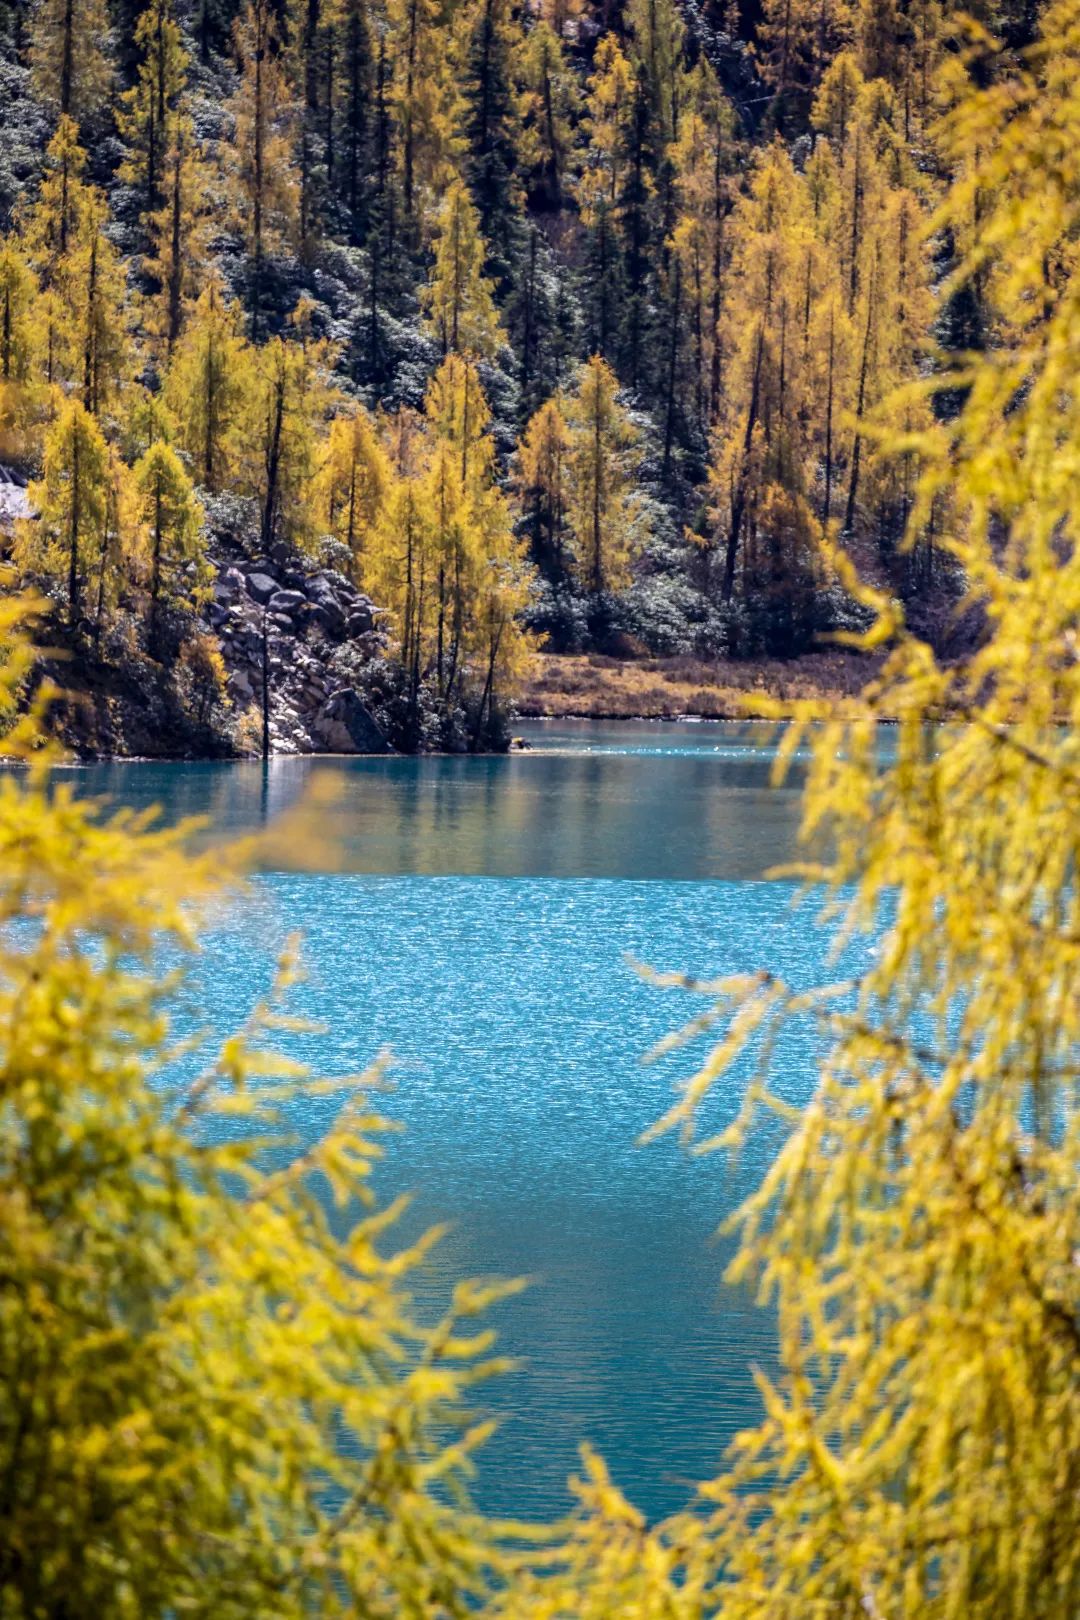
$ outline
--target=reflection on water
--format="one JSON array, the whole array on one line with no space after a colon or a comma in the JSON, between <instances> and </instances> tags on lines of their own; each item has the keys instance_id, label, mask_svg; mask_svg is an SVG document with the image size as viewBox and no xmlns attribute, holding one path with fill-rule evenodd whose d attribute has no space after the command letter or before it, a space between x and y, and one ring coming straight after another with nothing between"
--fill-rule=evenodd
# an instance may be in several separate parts
<instances>
[{"instance_id":1,"label":"reflection on water","mask_svg":"<svg viewBox=\"0 0 1080 1620\"><path fill-rule=\"evenodd\" d=\"M206 816L217 837L252 831L296 804L312 781L337 784L339 798L306 827L292 862L319 867L327 858L349 870L386 874L649 878L679 880L758 877L794 839L796 794L769 788L771 728L710 721L682 726L669 723L523 722L519 729L533 747L527 752L495 757L276 759L269 762L117 763L78 768L80 788L143 807L163 802L170 816ZM289 864L289 851L280 851L274 863Z\"/></svg>"},{"instance_id":2,"label":"reflection on water","mask_svg":"<svg viewBox=\"0 0 1080 1620\"><path fill-rule=\"evenodd\" d=\"M298 1009L326 1023L325 1037L297 1037L302 1052L322 1073L357 1070L388 1045L396 1055L395 1090L386 1108L408 1127L378 1171L381 1191L417 1190L407 1229L450 1216L454 1227L418 1285L426 1300L459 1274L530 1275L534 1286L499 1309L502 1343L525 1364L489 1395L506 1423L486 1452L477 1497L490 1511L552 1517L569 1506L564 1483L583 1438L603 1450L617 1480L651 1517L681 1506L690 1480L716 1471L724 1444L758 1412L749 1364L769 1362L772 1323L720 1280L727 1248L712 1241L718 1222L757 1181L777 1137L757 1138L736 1168L691 1157L672 1139L639 1150L637 1135L664 1110L692 1052L643 1068L639 1059L656 1040L698 1009L689 997L642 984L626 959L708 975L769 966L799 983L819 969L823 948L808 912L790 912L790 888L750 880L792 853L796 796L768 790L769 755L763 731L724 725L523 724L533 751L498 759L284 760L261 764L105 765L78 771L79 786L136 805L162 802L169 816L206 814L217 836L250 831L296 802L310 778L340 773L343 793L322 820L305 823L304 863L317 867L332 844L344 844L344 870L268 872L207 942L187 1016L227 1029L242 1019L286 933L301 928L311 972ZM807 1095L813 1053L790 1038L780 1051L778 1087L794 1100ZM298 1100L292 1123L308 1141L327 1121L332 1099ZM739 1105L740 1080L730 1077L718 1110L727 1120Z\"/></svg>"}]
</instances>

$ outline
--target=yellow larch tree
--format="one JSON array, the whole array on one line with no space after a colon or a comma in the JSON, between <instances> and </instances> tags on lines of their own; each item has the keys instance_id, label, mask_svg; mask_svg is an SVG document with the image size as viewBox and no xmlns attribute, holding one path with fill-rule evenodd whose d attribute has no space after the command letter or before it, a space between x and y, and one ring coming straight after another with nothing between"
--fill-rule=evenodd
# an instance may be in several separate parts
<instances>
[{"instance_id":1,"label":"yellow larch tree","mask_svg":"<svg viewBox=\"0 0 1080 1620\"><path fill-rule=\"evenodd\" d=\"M726 253L724 234L726 220L735 200L733 179L734 113L720 91L713 69L702 61L691 81L691 94L681 121L679 139L670 145L669 157L674 173L674 192L677 212L669 243L680 267L685 300L689 310L688 330L691 349L695 415L700 428L705 428L717 411L720 396L721 350L718 339Z\"/></svg>"},{"instance_id":2,"label":"yellow larch tree","mask_svg":"<svg viewBox=\"0 0 1080 1620\"><path fill-rule=\"evenodd\" d=\"M520 497L529 519L534 559L560 575L564 570L568 498L568 461L571 445L570 427L559 401L551 398L531 418L518 449Z\"/></svg>"},{"instance_id":3,"label":"yellow larch tree","mask_svg":"<svg viewBox=\"0 0 1080 1620\"><path fill-rule=\"evenodd\" d=\"M212 276L198 298L172 354L164 382L164 399L177 421L178 441L189 457L195 481L212 494L222 491L241 471L246 445L246 411L254 393L253 352L243 336L241 312L226 296L221 279Z\"/></svg>"},{"instance_id":4,"label":"yellow larch tree","mask_svg":"<svg viewBox=\"0 0 1080 1620\"><path fill-rule=\"evenodd\" d=\"M768 484L776 482L794 497L805 497L806 475L799 421L808 395L809 372L805 364L806 279L808 263L814 267L812 213L806 186L783 147L776 142L761 155L752 174L748 195L741 200L730 221L731 259L718 338L725 352L723 404L714 433L714 454L708 475L721 562L720 597L732 601L740 571L751 567L758 509Z\"/></svg>"},{"instance_id":5,"label":"yellow larch tree","mask_svg":"<svg viewBox=\"0 0 1080 1620\"><path fill-rule=\"evenodd\" d=\"M205 515L189 476L174 448L159 438L144 452L132 470L132 480L145 536L149 577L148 646L153 656L161 657L164 648L163 621L168 609L193 609L206 599L214 575L206 554Z\"/></svg>"},{"instance_id":6,"label":"yellow larch tree","mask_svg":"<svg viewBox=\"0 0 1080 1620\"><path fill-rule=\"evenodd\" d=\"M132 344L127 328L126 274L120 255L107 234L108 210L100 194L91 202L73 247L57 267L54 290L64 301L64 315L59 324L60 378L77 386L88 409L97 416L117 402L132 369Z\"/></svg>"},{"instance_id":7,"label":"yellow larch tree","mask_svg":"<svg viewBox=\"0 0 1080 1620\"><path fill-rule=\"evenodd\" d=\"M601 38L594 53L593 70L587 83L581 174L578 183L578 194L586 221L592 221L600 209L614 210L619 198L628 161L628 149L634 98L637 87L636 77L614 34L608 33Z\"/></svg>"},{"instance_id":8,"label":"yellow larch tree","mask_svg":"<svg viewBox=\"0 0 1080 1620\"><path fill-rule=\"evenodd\" d=\"M39 411L42 391L38 383L40 352L42 334L39 284L20 242L14 235L0 238L0 447L0 457L22 459L28 448L28 434Z\"/></svg>"},{"instance_id":9,"label":"yellow larch tree","mask_svg":"<svg viewBox=\"0 0 1080 1620\"><path fill-rule=\"evenodd\" d=\"M259 503L261 544L266 551L279 539L305 549L317 541L317 514L312 498L318 470L318 442L332 414L336 396L331 377L335 349L327 341L314 339L309 332L310 306L302 299L290 319L291 333L286 337L274 337L253 352L255 386L246 402L248 451L247 486Z\"/></svg>"},{"instance_id":10,"label":"yellow larch tree","mask_svg":"<svg viewBox=\"0 0 1080 1620\"><path fill-rule=\"evenodd\" d=\"M15 559L21 570L65 584L67 620L71 628L78 628L88 583L105 567L110 456L98 422L78 398L64 404L46 436L42 479L30 486L30 499L38 515L22 522L15 542Z\"/></svg>"},{"instance_id":11,"label":"yellow larch tree","mask_svg":"<svg viewBox=\"0 0 1080 1620\"><path fill-rule=\"evenodd\" d=\"M179 104L187 79L188 57L171 0L152 0L135 25L134 42L140 58L134 85L123 95L117 121L127 149L119 176L140 190L143 216L153 215L164 201L166 160L176 132Z\"/></svg>"},{"instance_id":12,"label":"yellow larch tree","mask_svg":"<svg viewBox=\"0 0 1080 1620\"><path fill-rule=\"evenodd\" d=\"M387 1124L366 1100L380 1075L320 1079L281 1051L282 1039L307 1027L288 1013L299 966L291 945L238 1031L194 1044L178 1023L203 935L235 892L233 859L191 847L186 830L163 830L126 811L111 812L47 769L35 713L13 720L33 659L25 640L26 603L0 598L0 711L8 722L5 750L27 766L0 779L0 1009L4 1086L0 1127L0 1248L5 1258L0 1305L0 1472L4 1480L3 1599L10 1613L127 1617L173 1614L310 1616L472 1614L502 1562L497 1535L467 1503L473 1457L492 1427L473 1415L481 1382L501 1369L483 1318L508 1289L461 1280L430 1322L410 1301L410 1284L438 1236L394 1236L395 1206L376 1201L369 1174L386 1146ZM334 1113L328 1130L300 1154L281 1121L300 1098L322 1094ZM326 1184L335 1214L311 1192Z\"/></svg>"},{"instance_id":13,"label":"yellow larch tree","mask_svg":"<svg viewBox=\"0 0 1080 1620\"><path fill-rule=\"evenodd\" d=\"M316 483L316 498L320 524L349 551L355 581L362 582L366 573L365 555L378 528L393 486L390 463L370 413L360 405L333 419L323 448Z\"/></svg>"},{"instance_id":14,"label":"yellow larch tree","mask_svg":"<svg viewBox=\"0 0 1080 1620\"><path fill-rule=\"evenodd\" d=\"M492 357L506 341L495 304L492 283L484 274L486 252L476 209L463 182L456 178L448 189L439 214L432 270L421 299L430 331L437 337L442 353Z\"/></svg>"},{"instance_id":15,"label":"yellow larch tree","mask_svg":"<svg viewBox=\"0 0 1080 1620\"><path fill-rule=\"evenodd\" d=\"M88 156L79 141L78 127L72 117L62 116L47 146L41 183L35 199L19 211L19 224L26 251L47 290L51 284L57 265L67 254L77 238L92 204L101 194L83 178Z\"/></svg>"},{"instance_id":16,"label":"yellow larch tree","mask_svg":"<svg viewBox=\"0 0 1080 1620\"><path fill-rule=\"evenodd\" d=\"M188 315L204 285L208 242L214 225L209 196L209 168L186 115L178 114L173 121L169 146L164 153L161 184L162 204L148 219L150 251L144 264L158 290L147 302L147 325L163 368L168 363Z\"/></svg>"},{"instance_id":17,"label":"yellow larch tree","mask_svg":"<svg viewBox=\"0 0 1080 1620\"><path fill-rule=\"evenodd\" d=\"M393 49L392 72L392 102L403 205L408 226L414 239L427 235L426 223L433 218L440 198L459 171L464 148L462 126L464 114L460 84L460 65L464 44L440 0L387 0L388 35ZM466 7L458 8L462 28L466 21Z\"/></svg>"},{"instance_id":18,"label":"yellow larch tree","mask_svg":"<svg viewBox=\"0 0 1080 1620\"><path fill-rule=\"evenodd\" d=\"M595 354L581 367L574 389L567 395L563 407L569 430L567 457L567 516L574 569L583 588L597 596L619 588L627 582L629 562L645 541L639 495L634 478L638 434L618 398L618 382L603 358Z\"/></svg>"},{"instance_id":19,"label":"yellow larch tree","mask_svg":"<svg viewBox=\"0 0 1080 1620\"><path fill-rule=\"evenodd\" d=\"M107 96L112 70L108 56L109 20L105 0L43 0L33 13L30 52L34 84L39 96L54 108L60 119L70 118L77 128L100 109Z\"/></svg>"},{"instance_id":20,"label":"yellow larch tree","mask_svg":"<svg viewBox=\"0 0 1080 1620\"><path fill-rule=\"evenodd\" d=\"M250 298L253 336L261 335L265 258L299 239L299 181L294 149L298 111L293 90L286 73L277 13L270 0L252 0L234 26L234 48L239 70L239 82L229 107L236 124L234 137L224 150L233 195L235 224L243 236L250 262Z\"/></svg>"},{"instance_id":21,"label":"yellow larch tree","mask_svg":"<svg viewBox=\"0 0 1080 1620\"><path fill-rule=\"evenodd\" d=\"M527 33L519 64L521 135L519 161L532 201L548 209L561 209L574 170L576 129L581 107L581 92L558 33L542 18Z\"/></svg>"}]
</instances>

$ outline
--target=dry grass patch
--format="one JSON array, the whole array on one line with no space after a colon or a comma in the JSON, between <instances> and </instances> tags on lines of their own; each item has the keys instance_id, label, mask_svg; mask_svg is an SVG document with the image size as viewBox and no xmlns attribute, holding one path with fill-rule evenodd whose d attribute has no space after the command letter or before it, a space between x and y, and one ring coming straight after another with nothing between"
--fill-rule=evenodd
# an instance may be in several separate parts
<instances>
[{"instance_id":1,"label":"dry grass patch","mask_svg":"<svg viewBox=\"0 0 1080 1620\"><path fill-rule=\"evenodd\" d=\"M622 660L598 654L568 655L534 654L518 708L526 717L673 718L684 716L724 719L748 718L746 699L756 693L785 700L852 695L859 691L876 668L876 659L839 649L811 653L795 661L709 662L687 656Z\"/></svg>"}]
</instances>

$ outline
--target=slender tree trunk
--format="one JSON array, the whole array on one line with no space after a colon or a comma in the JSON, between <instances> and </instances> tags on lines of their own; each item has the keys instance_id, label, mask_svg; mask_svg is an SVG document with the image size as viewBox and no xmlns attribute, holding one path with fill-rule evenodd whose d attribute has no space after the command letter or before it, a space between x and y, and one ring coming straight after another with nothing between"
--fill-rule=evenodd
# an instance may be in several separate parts
<instances>
[{"instance_id":1,"label":"slender tree trunk","mask_svg":"<svg viewBox=\"0 0 1080 1620\"><path fill-rule=\"evenodd\" d=\"M824 474L824 491L821 519L823 526L828 524L831 510L831 492L833 468L833 419L835 352L835 303L830 308L827 385Z\"/></svg>"},{"instance_id":2,"label":"slender tree trunk","mask_svg":"<svg viewBox=\"0 0 1080 1620\"><path fill-rule=\"evenodd\" d=\"M277 513L281 447L285 394L285 377L280 373L275 385L273 415L267 449L266 462L267 480L263 513L262 538L263 549L268 553L273 542Z\"/></svg>"},{"instance_id":3,"label":"slender tree trunk","mask_svg":"<svg viewBox=\"0 0 1080 1620\"><path fill-rule=\"evenodd\" d=\"M736 562L748 497L748 471L747 464L759 411L760 387L764 348L764 319L759 324L751 399L744 438L742 461L732 505L721 593L723 602L729 603L733 596Z\"/></svg>"},{"instance_id":4,"label":"slender tree trunk","mask_svg":"<svg viewBox=\"0 0 1080 1620\"><path fill-rule=\"evenodd\" d=\"M163 532L162 527L162 508L160 480L155 492L155 508L153 536L151 584L150 643L151 654L156 657L159 650L160 627L159 618Z\"/></svg>"},{"instance_id":5,"label":"slender tree trunk","mask_svg":"<svg viewBox=\"0 0 1080 1620\"><path fill-rule=\"evenodd\" d=\"M529 390L531 379L531 354L533 343L534 307L538 233L535 226L531 227L530 238L529 265L525 288L521 373L521 390L524 409L528 413Z\"/></svg>"},{"instance_id":6,"label":"slender tree trunk","mask_svg":"<svg viewBox=\"0 0 1080 1620\"><path fill-rule=\"evenodd\" d=\"M476 753L482 735L485 710L491 700L495 667L504 626L504 621L500 620L498 629L493 639L489 639L489 655L485 683L483 689L470 751Z\"/></svg>"},{"instance_id":7,"label":"slender tree trunk","mask_svg":"<svg viewBox=\"0 0 1080 1620\"><path fill-rule=\"evenodd\" d=\"M876 263L867 296L867 314L862 351L856 409L856 424L844 526L844 532L849 535L853 532L860 471L862 437L861 432L861 420L864 412L870 348L875 314L876 284Z\"/></svg>"},{"instance_id":8,"label":"slender tree trunk","mask_svg":"<svg viewBox=\"0 0 1080 1620\"><path fill-rule=\"evenodd\" d=\"M664 440L662 464L662 476L665 480L669 477L674 434L675 414L675 387L677 363L679 330L681 319L682 287L681 264L676 258L674 268L674 290L668 360Z\"/></svg>"},{"instance_id":9,"label":"slender tree trunk","mask_svg":"<svg viewBox=\"0 0 1080 1620\"><path fill-rule=\"evenodd\" d=\"M253 217L252 334L257 340L260 326L263 272L263 210L265 178L264 173L264 151L266 110L264 104L264 63L267 27L266 16L266 0L256 0L254 15L255 37L254 140Z\"/></svg>"},{"instance_id":10,"label":"slender tree trunk","mask_svg":"<svg viewBox=\"0 0 1080 1620\"><path fill-rule=\"evenodd\" d=\"M62 26L62 44L59 92L60 112L61 116L71 116L74 76L74 0L66 0Z\"/></svg>"},{"instance_id":11,"label":"slender tree trunk","mask_svg":"<svg viewBox=\"0 0 1080 1620\"><path fill-rule=\"evenodd\" d=\"M592 579L594 593L599 596L603 587L602 530L601 518L602 514L601 483L603 472L599 387L598 379L594 379L595 396L594 401L592 547Z\"/></svg>"},{"instance_id":12,"label":"slender tree trunk","mask_svg":"<svg viewBox=\"0 0 1080 1620\"><path fill-rule=\"evenodd\" d=\"M86 328L84 348L84 376L83 401L87 410L96 413L98 402L97 397L95 353L96 349L98 252L98 234L95 226L88 267Z\"/></svg>"},{"instance_id":13,"label":"slender tree trunk","mask_svg":"<svg viewBox=\"0 0 1080 1620\"><path fill-rule=\"evenodd\" d=\"M270 725L269 721L270 707L269 701L270 681L268 637L268 615L265 605L262 611L261 640L261 717L262 721L261 750L263 762L270 758Z\"/></svg>"},{"instance_id":14,"label":"slender tree trunk","mask_svg":"<svg viewBox=\"0 0 1080 1620\"><path fill-rule=\"evenodd\" d=\"M179 139L175 148L171 216L171 253L168 289L167 352L171 355L180 332L182 317L183 263L182 250L182 181L183 153Z\"/></svg>"},{"instance_id":15,"label":"slender tree trunk","mask_svg":"<svg viewBox=\"0 0 1080 1620\"><path fill-rule=\"evenodd\" d=\"M68 585L69 625L74 630L78 619L79 591L78 560L80 487L80 444L78 428L73 431L72 452L71 508L69 541L69 570Z\"/></svg>"}]
</instances>

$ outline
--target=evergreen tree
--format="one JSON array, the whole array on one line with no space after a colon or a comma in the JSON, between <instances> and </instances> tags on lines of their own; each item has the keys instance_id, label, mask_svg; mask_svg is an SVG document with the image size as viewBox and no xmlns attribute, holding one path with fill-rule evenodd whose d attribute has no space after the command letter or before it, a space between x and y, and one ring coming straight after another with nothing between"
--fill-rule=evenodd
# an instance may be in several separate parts
<instances>
[{"instance_id":1,"label":"evergreen tree","mask_svg":"<svg viewBox=\"0 0 1080 1620\"><path fill-rule=\"evenodd\" d=\"M511 9L511 0L473 0L474 11L465 63L464 98L468 180L488 253L487 269L498 286L508 287L520 247L518 160L521 139L513 65L523 49L523 39Z\"/></svg>"}]
</instances>

